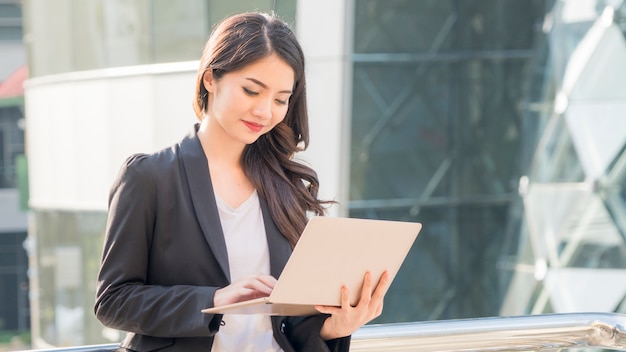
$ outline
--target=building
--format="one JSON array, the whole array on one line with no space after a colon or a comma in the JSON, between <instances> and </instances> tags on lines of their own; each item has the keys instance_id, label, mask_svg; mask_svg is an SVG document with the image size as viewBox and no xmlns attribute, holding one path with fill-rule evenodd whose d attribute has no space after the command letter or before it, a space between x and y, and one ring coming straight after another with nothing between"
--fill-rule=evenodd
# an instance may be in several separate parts
<instances>
[{"instance_id":1,"label":"building","mask_svg":"<svg viewBox=\"0 0 626 352\"><path fill-rule=\"evenodd\" d=\"M0 1L0 333L11 334L27 333L30 329L27 268L28 260L24 245L27 235L28 218L26 201L27 195L27 185L26 162L24 156L24 94L23 83L27 77L26 52L22 38L22 13L19 1Z\"/></svg>"},{"instance_id":2,"label":"building","mask_svg":"<svg viewBox=\"0 0 626 352\"><path fill-rule=\"evenodd\" d=\"M273 10L293 25L308 57L308 85L312 144L302 157L319 172L322 196L340 201L332 215L418 221L425 226L388 294L384 313L377 323L588 310L624 311L626 259L624 208L624 113L623 60L626 5L617 0L447 0L332 0L220 1L26 0L24 7L30 76L26 86L27 143L30 181L31 297L33 346L86 344L117 341L120 333L103 328L92 315L95 279L100 258L109 186L124 158L131 153L156 150L176 142L196 120L190 105L200 50L214 23L226 15L242 10ZM611 297L600 292L602 287L610 287Z\"/></svg>"}]
</instances>

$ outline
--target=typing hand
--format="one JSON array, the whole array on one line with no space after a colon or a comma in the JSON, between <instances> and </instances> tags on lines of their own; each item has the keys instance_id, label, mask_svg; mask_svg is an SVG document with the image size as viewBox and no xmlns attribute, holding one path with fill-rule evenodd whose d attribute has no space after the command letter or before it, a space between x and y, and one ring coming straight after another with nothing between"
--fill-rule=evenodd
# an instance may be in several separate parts
<instances>
[{"instance_id":1,"label":"typing hand","mask_svg":"<svg viewBox=\"0 0 626 352\"><path fill-rule=\"evenodd\" d=\"M256 298L265 297L269 296L273 289L277 280L270 275L258 274L256 275L248 276L240 279L223 288L216 290L214 296L214 306L219 306L248 300Z\"/></svg>"}]
</instances>

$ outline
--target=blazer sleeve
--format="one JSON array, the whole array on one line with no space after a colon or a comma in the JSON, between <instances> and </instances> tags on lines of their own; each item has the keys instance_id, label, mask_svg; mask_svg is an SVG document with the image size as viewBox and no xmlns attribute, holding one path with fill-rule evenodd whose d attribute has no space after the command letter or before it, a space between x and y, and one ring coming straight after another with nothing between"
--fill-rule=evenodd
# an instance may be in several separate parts
<instances>
[{"instance_id":1,"label":"blazer sleeve","mask_svg":"<svg viewBox=\"0 0 626 352\"><path fill-rule=\"evenodd\" d=\"M349 351L351 336L344 337L326 341L321 338L320 333L322 327L328 315L324 314L302 317L289 317L285 319L285 334L291 345L295 351L304 352L321 352L325 351L338 352L345 352Z\"/></svg>"},{"instance_id":2,"label":"blazer sleeve","mask_svg":"<svg viewBox=\"0 0 626 352\"><path fill-rule=\"evenodd\" d=\"M121 168L117 178L111 188L109 199L109 213L107 221L104 246L96 290L95 315L105 326L138 334L159 337L179 337L210 336L216 333L221 321L221 315L200 314L199 310L203 307L210 307L213 303L213 297L217 287L210 287L187 285L166 286L152 285L147 282L150 249L152 244L156 214L157 186L151 164L146 155L138 154L129 158Z\"/></svg>"}]
</instances>

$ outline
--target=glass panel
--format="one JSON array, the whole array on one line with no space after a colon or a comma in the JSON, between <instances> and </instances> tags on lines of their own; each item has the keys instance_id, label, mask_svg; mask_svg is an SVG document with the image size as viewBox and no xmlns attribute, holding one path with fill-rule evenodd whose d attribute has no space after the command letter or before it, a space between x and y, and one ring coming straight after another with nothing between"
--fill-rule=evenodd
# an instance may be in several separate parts
<instances>
[{"instance_id":1,"label":"glass panel","mask_svg":"<svg viewBox=\"0 0 626 352\"><path fill-rule=\"evenodd\" d=\"M598 22L594 27L594 31L589 33L580 44L575 53L570 59L572 68L567 70L564 85L570 82L568 76L572 76L572 86L565 86L564 89L568 89L569 101L584 101L614 99L626 99L626 91L622 84L626 77L626 70L622 70L623 64L626 60L626 38L617 25L611 25L607 29L603 22ZM582 68L577 65L584 64Z\"/></svg>"},{"instance_id":2,"label":"glass panel","mask_svg":"<svg viewBox=\"0 0 626 352\"><path fill-rule=\"evenodd\" d=\"M421 67L365 65L355 65L353 100L352 159L351 172L352 176L351 189L351 200L390 198L418 198L432 176L432 172L446 161L445 151L448 145L446 131L449 112L449 86L441 83L449 81L447 64L425 64ZM427 89L432 83L436 88Z\"/></svg>"},{"instance_id":3,"label":"glass panel","mask_svg":"<svg viewBox=\"0 0 626 352\"><path fill-rule=\"evenodd\" d=\"M152 39L150 25L150 0L137 0L133 1L119 0L102 1L103 11L104 43L104 62L107 67L114 67L152 63Z\"/></svg>"},{"instance_id":4,"label":"glass panel","mask_svg":"<svg viewBox=\"0 0 626 352\"><path fill-rule=\"evenodd\" d=\"M614 17L614 22L621 30L625 37L626 35L626 2L622 2L622 4L616 9Z\"/></svg>"},{"instance_id":5,"label":"glass panel","mask_svg":"<svg viewBox=\"0 0 626 352\"><path fill-rule=\"evenodd\" d=\"M200 0L192 1L184 1L154 0L151 2L152 12L152 19L154 50L154 62L169 62L199 60L202 52L202 44L207 39L209 31L209 27L206 20L208 3Z\"/></svg>"},{"instance_id":6,"label":"glass panel","mask_svg":"<svg viewBox=\"0 0 626 352\"><path fill-rule=\"evenodd\" d=\"M104 17L102 0L82 0L73 2L72 13L70 17L73 30L71 34L73 43L80 43L80 45L75 45L73 49L73 57L72 70L77 71L106 67L107 63L105 60L105 36Z\"/></svg>"},{"instance_id":7,"label":"glass panel","mask_svg":"<svg viewBox=\"0 0 626 352\"><path fill-rule=\"evenodd\" d=\"M3 41L21 41L23 35L22 28L20 27L0 27L0 40Z\"/></svg>"},{"instance_id":8,"label":"glass panel","mask_svg":"<svg viewBox=\"0 0 626 352\"><path fill-rule=\"evenodd\" d=\"M4 3L0 3L0 18L9 18L20 19L21 17L21 9L16 5L18 4L14 4L3 2Z\"/></svg>"},{"instance_id":9,"label":"glass panel","mask_svg":"<svg viewBox=\"0 0 626 352\"><path fill-rule=\"evenodd\" d=\"M585 176L580 160L577 154L570 134L565 125L565 120L559 116L552 116L549 124L542 133L547 134L541 137L543 139L537 147L536 157L529 171L529 175L532 181L537 182L580 182L584 180Z\"/></svg>"},{"instance_id":10,"label":"glass panel","mask_svg":"<svg viewBox=\"0 0 626 352\"><path fill-rule=\"evenodd\" d=\"M577 268L556 268L548 271L545 281L545 289L550 298L550 302L555 312L609 312L614 310L626 295L626 270L617 270Z\"/></svg>"},{"instance_id":11,"label":"glass panel","mask_svg":"<svg viewBox=\"0 0 626 352\"><path fill-rule=\"evenodd\" d=\"M30 328L29 315L28 288L28 279L27 275L28 265L28 259L27 254L22 245L26 237L26 232L10 233L12 232L4 232L0 234L0 283L0 299L3 303L0 307L0 332L7 332L11 333L24 332L28 332Z\"/></svg>"},{"instance_id":12,"label":"glass panel","mask_svg":"<svg viewBox=\"0 0 626 352\"><path fill-rule=\"evenodd\" d=\"M129 1L125 0L24 0L25 40L28 52L30 73L31 77L67 72L133 65L195 60L199 59L205 42L213 25L226 16L241 11L273 11L290 24L295 22L296 0L214 1L192 0L181 1L147 0Z\"/></svg>"},{"instance_id":13,"label":"glass panel","mask_svg":"<svg viewBox=\"0 0 626 352\"><path fill-rule=\"evenodd\" d=\"M33 77L45 74L54 74L73 70L72 61L73 52L71 28L72 0L26 0L23 6L25 25L25 43L27 47L29 64L29 75Z\"/></svg>"},{"instance_id":14,"label":"glass panel","mask_svg":"<svg viewBox=\"0 0 626 352\"><path fill-rule=\"evenodd\" d=\"M522 2L514 0L474 0L470 1L453 1L456 12L463 15L458 17L457 40L457 48L463 50L514 50L533 49L535 36L533 29L543 18L536 15L543 14L546 9L546 1L526 1ZM515 30L524 28L525 30Z\"/></svg>"},{"instance_id":15,"label":"glass panel","mask_svg":"<svg viewBox=\"0 0 626 352\"><path fill-rule=\"evenodd\" d=\"M102 212L82 212L34 210L36 227L32 235L36 238L38 269L37 273L39 314L37 323L43 340L50 344L60 346L69 346L90 343L110 343L115 341L106 340L103 336L103 327L93 314L93 302L95 295L95 283L101 256L106 213Z\"/></svg>"},{"instance_id":16,"label":"glass panel","mask_svg":"<svg viewBox=\"0 0 626 352\"><path fill-rule=\"evenodd\" d=\"M497 315L506 287L498 284L498 268L490 259L503 244L504 236L497 236L506 222L507 206L486 206L478 207L469 205L454 207L422 207L418 216L412 217L406 207L352 210L349 215L358 218L375 218L422 222L424 227L396 277L386 297L384 313L371 323L380 323L448 319L462 317L485 316ZM484 244L491 242L490 247Z\"/></svg>"},{"instance_id":17,"label":"glass panel","mask_svg":"<svg viewBox=\"0 0 626 352\"><path fill-rule=\"evenodd\" d=\"M534 276L532 251L517 252L518 247L527 243L520 240L522 209L519 203L512 212L511 204L517 198L520 175L521 118L520 107L525 96L535 52L536 33L548 7L549 1L464 1L460 2L383 0L356 0L355 13L350 189L350 216L418 221L424 223L424 228L389 292L385 310L377 322L425 320L497 315L520 257ZM510 215L518 221L509 224Z\"/></svg>"},{"instance_id":18,"label":"glass panel","mask_svg":"<svg viewBox=\"0 0 626 352\"><path fill-rule=\"evenodd\" d=\"M20 108L13 107L0 108L0 188L15 188L17 184L16 181L16 157L24 153L24 131L19 126L19 121L23 116Z\"/></svg>"},{"instance_id":19,"label":"glass panel","mask_svg":"<svg viewBox=\"0 0 626 352\"><path fill-rule=\"evenodd\" d=\"M565 114L568 129L587 179L597 180L607 173L609 165L615 160L626 144L626 119L624 119L624 111L626 111L626 93L623 100L599 100L579 101L569 107Z\"/></svg>"},{"instance_id":20,"label":"glass panel","mask_svg":"<svg viewBox=\"0 0 626 352\"><path fill-rule=\"evenodd\" d=\"M274 5L273 10L280 18L291 26L292 31L297 32L296 25L296 19L297 1L291 0L274 0Z\"/></svg>"},{"instance_id":21,"label":"glass panel","mask_svg":"<svg viewBox=\"0 0 626 352\"><path fill-rule=\"evenodd\" d=\"M0 2L0 41L10 41L19 43L23 40L22 25L22 12L18 4L4 3Z\"/></svg>"},{"instance_id":22,"label":"glass panel","mask_svg":"<svg viewBox=\"0 0 626 352\"><path fill-rule=\"evenodd\" d=\"M550 185L533 185L525 199L527 207L528 219L531 235L535 237L533 241L537 244L536 251L537 257L547 259L550 265L556 267L611 268L626 268L626 244L599 197L589 192L588 188L583 184L554 184Z\"/></svg>"},{"instance_id":23,"label":"glass panel","mask_svg":"<svg viewBox=\"0 0 626 352\"><path fill-rule=\"evenodd\" d=\"M283 19L288 23L293 23L295 20L296 1L292 0L283 0L279 1L269 0L249 0L245 1L210 1L208 5L209 9L208 15L210 28L211 28L225 17L239 12L250 11L260 11L269 12L274 11Z\"/></svg>"},{"instance_id":24,"label":"glass panel","mask_svg":"<svg viewBox=\"0 0 626 352\"><path fill-rule=\"evenodd\" d=\"M403 0L356 0L355 5L354 53L421 53L428 52L433 46L434 40L439 36L447 33L448 29L455 21L457 16L454 11L452 2L432 0L421 1ZM451 50L453 44L451 38L445 36L441 44L436 45L443 51Z\"/></svg>"},{"instance_id":25,"label":"glass panel","mask_svg":"<svg viewBox=\"0 0 626 352\"><path fill-rule=\"evenodd\" d=\"M453 152L458 159L456 175L456 191L459 196L472 195L493 195L510 194L515 191L515 176L518 171L518 157L520 144L520 116L517 102L524 98L523 85L529 61L512 59L503 61L481 60L468 60L459 65L458 82L450 82L458 87L458 95L450 103L458 106L457 116L453 124L458 132Z\"/></svg>"},{"instance_id":26,"label":"glass panel","mask_svg":"<svg viewBox=\"0 0 626 352\"><path fill-rule=\"evenodd\" d=\"M547 16L543 27L548 39L542 56L548 61L536 60L536 72L544 72L533 77L532 103L527 104L526 115L534 120L524 122L524 146L530 178L521 178L520 191L524 198L526 223L528 235L522 230L520 250L531 247L535 258L534 272L543 286L534 299L521 300L506 307L507 313L520 314L524 305L533 313L584 311L623 311L626 288L622 283L626 274L626 204L623 191L626 166L626 141L617 112L624 110L624 91L618 82L622 82L624 71L618 63L626 60L626 41L624 37L624 13L626 6L623 2L570 0L556 2L553 10ZM614 15L615 25L610 23L610 8L615 4L621 5ZM514 282L509 289L509 297L515 297ZM523 269L518 269L514 277L525 275Z\"/></svg>"},{"instance_id":27,"label":"glass panel","mask_svg":"<svg viewBox=\"0 0 626 352\"><path fill-rule=\"evenodd\" d=\"M464 1L430 1L394 0L383 1L371 0L357 0L355 6L355 26L354 53L432 53L435 47L440 52L447 52L467 50L495 50L532 49L534 39L533 30L510 30L514 28L533 28L540 19L536 14L545 12L545 1L527 1L521 2L513 0L486 1L482 0ZM452 25L452 32L447 32Z\"/></svg>"}]
</instances>

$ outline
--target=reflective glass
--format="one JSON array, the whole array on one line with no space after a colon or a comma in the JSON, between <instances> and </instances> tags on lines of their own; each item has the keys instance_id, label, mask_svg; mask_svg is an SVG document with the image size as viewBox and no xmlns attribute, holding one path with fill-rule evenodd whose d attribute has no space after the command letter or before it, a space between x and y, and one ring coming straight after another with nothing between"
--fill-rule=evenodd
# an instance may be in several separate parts
<instances>
[{"instance_id":1,"label":"reflective glass","mask_svg":"<svg viewBox=\"0 0 626 352\"><path fill-rule=\"evenodd\" d=\"M91 343L118 342L104 339L102 332L103 327L93 314L93 305L95 294L95 283L101 257L103 234L107 213L102 212L34 210L34 219L36 226L29 235L35 240L37 261L36 285L39 311L33 315L43 340L47 343L58 346L70 346Z\"/></svg>"},{"instance_id":2,"label":"reflective glass","mask_svg":"<svg viewBox=\"0 0 626 352\"><path fill-rule=\"evenodd\" d=\"M154 0L151 2L152 10L152 23L154 62L170 62L196 60L200 57L203 48L202 43L206 40L209 29L209 24L206 20L207 8L207 2L203 1L180 1Z\"/></svg>"},{"instance_id":3,"label":"reflective glass","mask_svg":"<svg viewBox=\"0 0 626 352\"><path fill-rule=\"evenodd\" d=\"M0 2L0 41L8 41L16 43L20 43L22 40L23 34L21 18L22 20L22 12L18 2L13 3L9 2Z\"/></svg>"},{"instance_id":4,"label":"reflective glass","mask_svg":"<svg viewBox=\"0 0 626 352\"><path fill-rule=\"evenodd\" d=\"M504 236L498 236L506 221L507 206L486 206L480 207L465 205L466 206L448 207L434 206L422 207L417 217L411 217L407 208L388 208L354 210L349 214L353 217L391 219L423 222L424 228L412 248L386 296L384 313L371 323L404 322L495 315L499 308L506 287L499 285L498 271L502 270L491 259L503 245ZM456 223L461 223L467 228L459 230Z\"/></svg>"},{"instance_id":5,"label":"reflective glass","mask_svg":"<svg viewBox=\"0 0 626 352\"><path fill-rule=\"evenodd\" d=\"M26 232L2 232L0 235L0 283L0 298L3 303L0 307L0 332L7 336L6 332L26 332L30 330L29 317L28 280L27 274L28 266L28 259L25 251L23 247L23 243L26 237Z\"/></svg>"},{"instance_id":6,"label":"reflective glass","mask_svg":"<svg viewBox=\"0 0 626 352\"><path fill-rule=\"evenodd\" d=\"M462 2L383 0L356 0L355 5L355 20L353 58L350 191L350 216L418 221L424 224L422 232L388 294L391 298L378 322L385 322L487 316L497 314L516 265L518 242L503 235L521 227L521 222L507 225L512 203L516 200L520 170L521 122L520 105L525 98L531 64L534 60L536 31L548 8L546 1L466 1ZM399 305L392 302L412 302Z\"/></svg>"},{"instance_id":7,"label":"reflective glass","mask_svg":"<svg viewBox=\"0 0 626 352\"><path fill-rule=\"evenodd\" d=\"M431 0L423 1L401 0L357 0L355 10L354 53L427 53L432 54L434 49L440 52L455 52L461 50L513 50L532 49L534 39L533 30L510 30L514 28L533 28L537 22L537 13L542 13L545 9L545 1L529 1L521 2L513 0L487 1L472 0L466 1L443 1Z\"/></svg>"},{"instance_id":8,"label":"reflective glass","mask_svg":"<svg viewBox=\"0 0 626 352\"><path fill-rule=\"evenodd\" d=\"M565 126L565 121L562 116L551 116L548 124L545 129L541 131L543 134L537 145L538 152L535 153L533 163L527 171L531 179L535 182L580 182L584 180L585 176L583 168L577 153L570 134Z\"/></svg>"},{"instance_id":9,"label":"reflective glass","mask_svg":"<svg viewBox=\"0 0 626 352\"><path fill-rule=\"evenodd\" d=\"M609 215L600 197L589 192L588 188L583 184L540 184L533 186L526 197L527 217L533 241L538 244L535 255L539 258L544 258L549 261L550 266L559 267L565 267L626 268L626 245L622 236Z\"/></svg>"},{"instance_id":10,"label":"reflective glass","mask_svg":"<svg viewBox=\"0 0 626 352\"><path fill-rule=\"evenodd\" d=\"M503 308L507 314L576 312L587 311L623 311L626 292L626 205L625 197L626 143L623 122L626 94L622 82L626 78L623 63L626 58L626 37L624 33L624 16L626 4L620 1L572 1L558 1L542 25L548 39L542 55L547 59L535 61L536 69L544 72L534 76L532 85L539 88L540 94L531 95L533 100L527 104L526 116L533 119L525 125L524 149L527 156L527 178L521 178L520 193L523 197L525 225L520 232L520 255L530 247L535 262L532 266L538 286L534 296L517 300L519 285L528 275L526 270L519 268L515 271Z\"/></svg>"},{"instance_id":11,"label":"reflective glass","mask_svg":"<svg viewBox=\"0 0 626 352\"><path fill-rule=\"evenodd\" d=\"M157 63L198 60L205 42L213 26L224 17L240 11L273 11L290 24L295 22L296 0L218 1L190 0L181 1L149 0L127 1L123 0L24 0L25 41L29 55L29 65L31 77L76 71Z\"/></svg>"},{"instance_id":12,"label":"reflective glass","mask_svg":"<svg viewBox=\"0 0 626 352\"><path fill-rule=\"evenodd\" d=\"M73 59L72 70L78 71L107 66L107 61L105 57L105 52L106 48L104 40L105 36L104 27L104 10L100 0L85 0L74 2L73 5L72 14L77 14L69 16L73 30L71 33L71 39L73 43L80 44L73 47L72 52L73 55L68 57ZM34 4L32 6L41 6Z\"/></svg>"}]
</instances>

